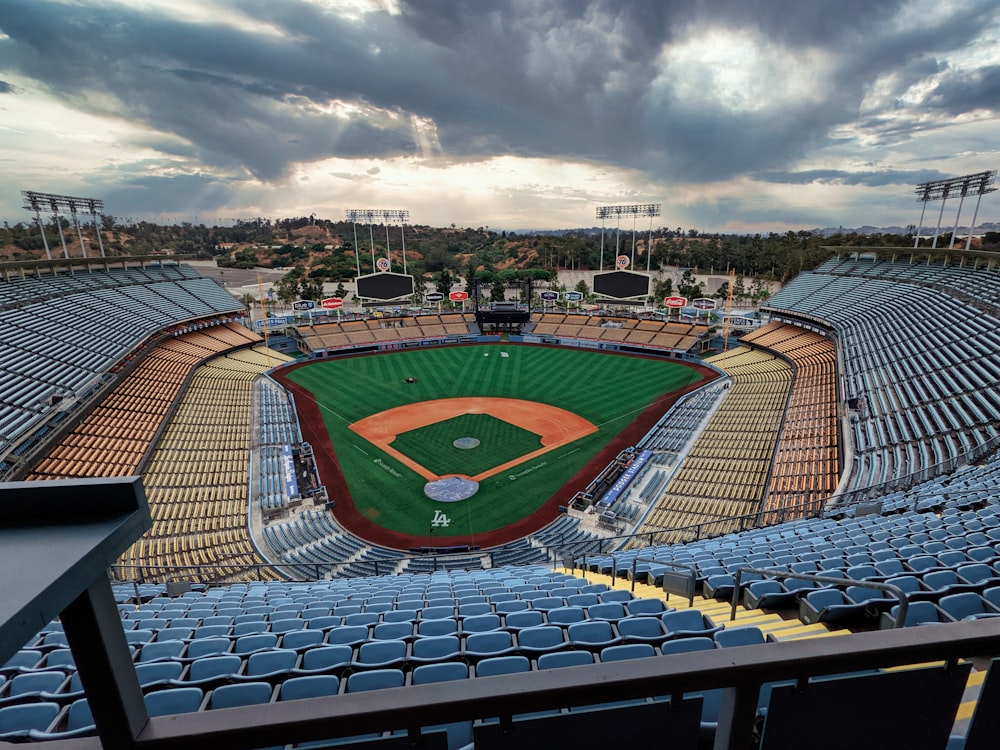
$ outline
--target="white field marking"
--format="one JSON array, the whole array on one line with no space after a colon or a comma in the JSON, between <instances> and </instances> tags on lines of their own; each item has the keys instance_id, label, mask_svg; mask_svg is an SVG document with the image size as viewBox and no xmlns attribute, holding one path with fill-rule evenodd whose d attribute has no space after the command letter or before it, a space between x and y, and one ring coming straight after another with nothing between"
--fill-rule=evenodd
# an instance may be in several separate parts
<instances>
[{"instance_id":1,"label":"white field marking","mask_svg":"<svg viewBox=\"0 0 1000 750\"><path fill-rule=\"evenodd\" d=\"M599 428L613 423L623 418L631 416L643 412L648 406L644 407L641 407L618 415L604 422L597 425Z\"/></svg>"},{"instance_id":2,"label":"white field marking","mask_svg":"<svg viewBox=\"0 0 1000 750\"><path fill-rule=\"evenodd\" d=\"M350 424L349 420L345 417L324 403L314 399L318 407L332 414L346 423Z\"/></svg>"}]
</instances>

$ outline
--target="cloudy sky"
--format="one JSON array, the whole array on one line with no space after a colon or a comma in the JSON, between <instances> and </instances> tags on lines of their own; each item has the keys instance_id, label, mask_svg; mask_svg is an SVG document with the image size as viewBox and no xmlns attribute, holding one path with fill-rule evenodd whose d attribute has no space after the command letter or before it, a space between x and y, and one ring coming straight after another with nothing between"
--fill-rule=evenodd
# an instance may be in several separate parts
<instances>
[{"instance_id":1,"label":"cloudy sky","mask_svg":"<svg viewBox=\"0 0 1000 750\"><path fill-rule=\"evenodd\" d=\"M212 0L1 0L0 16L0 220L28 220L18 192L23 189L101 198L113 216L212 223L237 217L318 215L337 219L349 208L409 209L412 223L517 229L593 226L596 206L647 201L663 205L658 225L716 231L752 231L917 223L921 214L912 187L919 182L1000 167L1000 6L993 0ZM984 198L979 221L1000 221L1000 192Z\"/></svg>"}]
</instances>

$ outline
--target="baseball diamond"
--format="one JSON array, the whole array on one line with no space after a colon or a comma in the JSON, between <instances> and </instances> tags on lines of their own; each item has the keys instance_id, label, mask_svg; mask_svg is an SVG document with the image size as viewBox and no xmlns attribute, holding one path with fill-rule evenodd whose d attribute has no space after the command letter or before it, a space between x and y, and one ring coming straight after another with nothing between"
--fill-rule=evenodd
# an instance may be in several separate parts
<instances>
[{"instance_id":1,"label":"baseball diamond","mask_svg":"<svg viewBox=\"0 0 1000 750\"><path fill-rule=\"evenodd\" d=\"M429 470L395 448L392 443L403 433L468 414L487 414L494 418L520 427L539 436L542 447L498 464L471 477L480 482L500 472L579 439L598 430L591 422L568 411L543 403L507 398L476 397L434 400L405 405L378 413L350 425L350 429L415 471L430 481L440 478L441 474Z\"/></svg>"},{"instance_id":2,"label":"baseball diamond","mask_svg":"<svg viewBox=\"0 0 1000 750\"><path fill-rule=\"evenodd\" d=\"M354 533L377 544L404 549L427 545L431 534L434 547L467 544L490 546L522 537L556 518L560 508L620 451L636 442L680 395L715 377L714 371L686 362L608 352L506 343L492 343L412 349L302 363L275 371L275 377L293 392L304 438L312 444L320 474L335 504L334 515ZM430 525L442 505L425 491L429 484L456 476L472 482L462 493L474 491L469 497L448 500L449 525ZM476 448L459 448L453 444L463 437L481 441ZM456 497L445 484L447 497Z\"/></svg>"}]
</instances>

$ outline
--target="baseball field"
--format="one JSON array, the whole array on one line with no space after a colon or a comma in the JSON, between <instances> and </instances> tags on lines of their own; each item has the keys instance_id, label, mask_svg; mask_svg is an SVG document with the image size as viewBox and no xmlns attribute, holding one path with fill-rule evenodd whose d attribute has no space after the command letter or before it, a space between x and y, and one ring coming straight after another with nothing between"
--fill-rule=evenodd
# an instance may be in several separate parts
<instances>
[{"instance_id":1,"label":"baseball field","mask_svg":"<svg viewBox=\"0 0 1000 750\"><path fill-rule=\"evenodd\" d=\"M409 546L475 543L475 537L514 525L554 501L567 503L573 491L565 485L606 450L610 441L630 446L649 428L636 418L662 403L667 395L702 381L704 371L674 362L594 351L510 344L486 344L407 350L308 363L285 371L278 378L293 389L306 440L311 440L325 484L347 490L333 493L338 517L350 528L349 518L357 516ZM338 477L328 477L332 466Z\"/></svg>"}]
</instances>

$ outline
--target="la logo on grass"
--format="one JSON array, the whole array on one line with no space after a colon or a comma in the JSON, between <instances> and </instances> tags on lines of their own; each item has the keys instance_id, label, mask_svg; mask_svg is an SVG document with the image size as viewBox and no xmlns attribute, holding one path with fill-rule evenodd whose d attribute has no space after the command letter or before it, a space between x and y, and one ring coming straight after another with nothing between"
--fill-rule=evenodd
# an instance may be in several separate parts
<instances>
[{"instance_id":1,"label":"la logo on grass","mask_svg":"<svg viewBox=\"0 0 1000 750\"><path fill-rule=\"evenodd\" d=\"M435 527L448 527L451 522L447 515L440 510L436 510L434 515L430 523L430 526Z\"/></svg>"}]
</instances>

